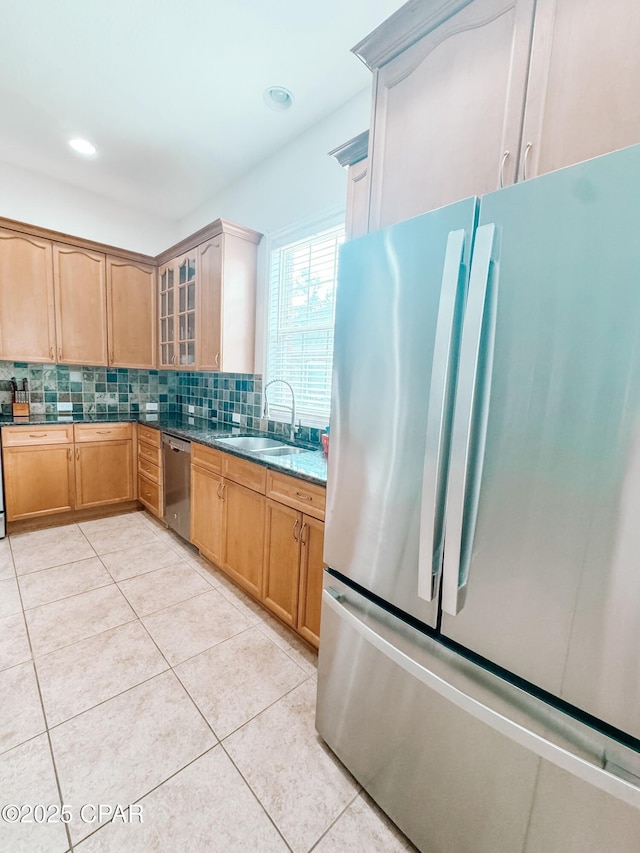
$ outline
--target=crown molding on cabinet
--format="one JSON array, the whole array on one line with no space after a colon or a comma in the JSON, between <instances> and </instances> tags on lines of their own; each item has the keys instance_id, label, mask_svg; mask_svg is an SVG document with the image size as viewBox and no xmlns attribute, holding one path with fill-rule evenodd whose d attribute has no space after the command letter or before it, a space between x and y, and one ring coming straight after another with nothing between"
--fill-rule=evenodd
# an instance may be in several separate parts
<instances>
[{"instance_id":1,"label":"crown molding on cabinet","mask_svg":"<svg viewBox=\"0 0 640 853\"><path fill-rule=\"evenodd\" d=\"M384 65L443 22L469 4L473 0L410 0L367 36L352 48L352 52L372 71Z\"/></svg>"},{"instance_id":2,"label":"crown molding on cabinet","mask_svg":"<svg viewBox=\"0 0 640 853\"><path fill-rule=\"evenodd\" d=\"M329 152L328 155L335 158L341 167L348 167L361 161L368 156L369 130L366 130L339 146Z\"/></svg>"},{"instance_id":3,"label":"crown molding on cabinet","mask_svg":"<svg viewBox=\"0 0 640 853\"><path fill-rule=\"evenodd\" d=\"M49 229L5 218L0 217L0 228L59 243L112 256L147 265L156 265L156 259L152 256L85 239Z\"/></svg>"},{"instance_id":4,"label":"crown molding on cabinet","mask_svg":"<svg viewBox=\"0 0 640 853\"><path fill-rule=\"evenodd\" d=\"M164 251L155 258L155 263L159 266L188 251L198 246L206 241L223 233L238 237L258 245L263 235L253 230L222 219L218 219L180 241Z\"/></svg>"}]
</instances>

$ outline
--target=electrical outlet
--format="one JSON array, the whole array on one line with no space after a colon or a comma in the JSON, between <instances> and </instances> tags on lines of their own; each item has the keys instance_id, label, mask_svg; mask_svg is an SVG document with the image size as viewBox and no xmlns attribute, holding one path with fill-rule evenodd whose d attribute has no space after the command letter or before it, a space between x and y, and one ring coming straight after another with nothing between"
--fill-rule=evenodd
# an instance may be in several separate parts
<instances>
[{"instance_id":1,"label":"electrical outlet","mask_svg":"<svg viewBox=\"0 0 640 853\"><path fill-rule=\"evenodd\" d=\"M73 410L71 402L57 402L57 410L59 413L64 412L72 412Z\"/></svg>"},{"instance_id":2,"label":"electrical outlet","mask_svg":"<svg viewBox=\"0 0 640 853\"><path fill-rule=\"evenodd\" d=\"M158 410L158 403L147 402L145 405L145 410L148 412L157 412Z\"/></svg>"},{"instance_id":3,"label":"electrical outlet","mask_svg":"<svg viewBox=\"0 0 640 853\"><path fill-rule=\"evenodd\" d=\"M191 416L192 415L195 413L195 407L191 405L189 405L188 408L188 412Z\"/></svg>"},{"instance_id":4,"label":"electrical outlet","mask_svg":"<svg viewBox=\"0 0 640 853\"><path fill-rule=\"evenodd\" d=\"M240 414L238 413L233 412L232 415L232 422L238 424L240 423Z\"/></svg>"},{"instance_id":5,"label":"electrical outlet","mask_svg":"<svg viewBox=\"0 0 640 853\"><path fill-rule=\"evenodd\" d=\"M194 425L195 421L196 420L192 417L188 417L188 422L190 425Z\"/></svg>"}]
</instances>

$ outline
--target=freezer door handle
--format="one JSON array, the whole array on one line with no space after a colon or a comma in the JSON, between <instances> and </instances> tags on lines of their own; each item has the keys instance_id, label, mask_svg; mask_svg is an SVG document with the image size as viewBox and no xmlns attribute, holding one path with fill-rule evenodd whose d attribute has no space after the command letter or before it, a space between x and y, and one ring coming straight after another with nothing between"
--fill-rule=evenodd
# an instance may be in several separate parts
<instances>
[{"instance_id":1,"label":"freezer door handle","mask_svg":"<svg viewBox=\"0 0 640 853\"><path fill-rule=\"evenodd\" d=\"M444 554L442 608L448 614L455 615L464 607L478 505L487 422L497 303L497 264L494 260L495 224L487 224L478 228L476 232L462 335L452 434L446 505L446 545Z\"/></svg>"},{"instance_id":2,"label":"freezer door handle","mask_svg":"<svg viewBox=\"0 0 640 853\"><path fill-rule=\"evenodd\" d=\"M418 574L418 597L431 602L437 594L439 577L441 572L446 490L446 468L450 436L452 396L449 392L451 378L454 374L457 351L457 328L462 307L466 278L463 274L463 255L466 235L464 229L449 232L446 249L435 336L427 420L426 441L420 519Z\"/></svg>"},{"instance_id":3,"label":"freezer door handle","mask_svg":"<svg viewBox=\"0 0 640 853\"><path fill-rule=\"evenodd\" d=\"M593 760L579 755L532 730L537 720L530 718L531 728L513 720L439 676L397 647L358 617L357 612L351 610L346 596L331 588L324 588L321 607L330 609L363 639L411 676L469 715L528 750L587 783L635 807L640 809L640 787L632 781L639 778L610 762L601 754L593 754ZM547 707L546 722L550 723L552 715L562 713ZM511 687L516 693L520 690L506 684L503 693ZM566 730L566 726L558 725L559 730ZM620 775L609 770L620 770ZM518 700L514 695L514 705Z\"/></svg>"}]
</instances>

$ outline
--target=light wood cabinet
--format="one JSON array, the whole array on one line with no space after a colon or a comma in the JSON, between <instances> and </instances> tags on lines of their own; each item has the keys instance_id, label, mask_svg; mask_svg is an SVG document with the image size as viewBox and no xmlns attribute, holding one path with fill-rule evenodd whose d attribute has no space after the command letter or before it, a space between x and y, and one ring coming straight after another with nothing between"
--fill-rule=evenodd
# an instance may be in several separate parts
<instances>
[{"instance_id":1,"label":"light wood cabinet","mask_svg":"<svg viewBox=\"0 0 640 853\"><path fill-rule=\"evenodd\" d=\"M231 578L317 648L322 587L325 489L319 485L273 471L248 460L194 443L192 447L191 482L191 539L204 556L220 567Z\"/></svg>"},{"instance_id":2,"label":"light wood cabinet","mask_svg":"<svg viewBox=\"0 0 640 853\"><path fill-rule=\"evenodd\" d=\"M9 522L73 510L75 503L75 488L73 442L72 427L59 425L44 428L7 427L2 430L3 446L2 450L7 518Z\"/></svg>"},{"instance_id":3,"label":"light wood cabinet","mask_svg":"<svg viewBox=\"0 0 640 853\"><path fill-rule=\"evenodd\" d=\"M372 129L370 189L370 226L373 230L475 194L484 194L514 181L519 148L535 1L531 0L476 0L472 2L419 4L425 15L423 36L376 70L374 123Z\"/></svg>"},{"instance_id":4,"label":"light wood cabinet","mask_svg":"<svg viewBox=\"0 0 640 853\"><path fill-rule=\"evenodd\" d=\"M134 500L135 481L133 446L133 429L131 424L79 424L74 426L76 495L75 508L80 509Z\"/></svg>"},{"instance_id":5,"label":"light wood cabinet","mask_svg":"<svg viewBox=\"0 0 640 853\"><path fill-rule=\"evenodd\" d=\"M161 443L161 434L159 430L138 424L137 429L137 498L151 514L162 520L164 513L163 473Z\"/></svg>"},{"instance_id":6,"label":"light wood cabinet","mask_svg":"<svg viewBox=\"0 0 640 853\"><path fill-rule=\"evenodd\" d=\"M640 6L627 1L615 12L600 0L411 0L353 49L374 73L369 172L369 230L373 230L473 195L477 195L640 142L640 112L630 107L640 84Z\"/></svg>"},{"instance_id":7,"label":"light wood cabinet","mask_svg":"<svg viewBox=\"0 0 640 853\"><path fill-rule=\"evenodd\" d=\"M366 234L368 230L369 202L369 162L368 153L369 131L365 131L337 148L329 152L347 172L347 188L345 222L345 240L351 240Z\"/></svg>"},{"instance_id":8,"label":"light wood cabinet","mask_svg":"<svg viewBox=\"0 0 640 853\"><path fill-rule=\"evenodd\" d=\"M519 179L528 178L640 142L640 112L635 105L640 84L640 5L634 2L624 2L614 7L599 0L538 0L537 5L525 109Z\"/></svg>"},{"instance_id":9,"label":"light wood cabinet","mask_svg":"<svg viewBox=\"0 0 640 853\"><path fill-rule=\"evenodd\" d=\"M131 424L83 424L79 425L51 425L27 427L3 427L2 432L7 519L11 521L117 503L134 500L133 442Z\"/></svg>"},{"instance_id":10,"label":"light wood cabinet","mask_svg":"<svg viewBox=\"0 0 640 853\"><path fill-rule=\"evenodd\" d=\"M206 557L218 566L222 564L223 550L223 480L221 476L197 465L191 464L191 540Z\"/></svg>"},{"instance_id":11,"label":"light wood cabinet","mask_svg":"<svg viewBox=\"0 0 640 853\"><path fill-rule=\"evenodd\" d=\"M323 558L324 534L324 523L307 515L303 515L300 537L301 541L301 549L299 583L299 597L297 621L297 631L317 648L319 643L322 590L323 584L323 575L325 564Z\"/></svg>"},{"instance_id":12,"label":"light wood cabinet","mask_svg":"<svg viewBox=\"0 0 640 853\"><path fill-rule=\"evenodd\" d=\"M262 599L263 558L265 521L265 499L264 495L226 479L223 485L223 529L224 549L222 567L231 578L257 598Z\"/></svg>"},{"instance_id":13,"label":"light wood cabinet","mask_svg":"<svg viewBox=\"0 0 640 853\"><path fill-rule=\"evenodd\" d=\"M297 624L300 561L302 514L298 511L272 500L266 500L266 528L264 560L263 600L267 607L286 623L295 628Z\"/></svg>"},{"instance_id":14,"label":"light wood cabinet","mask_svg":"<svg viewBox=\"0 0 640 853\"><path fill-rule=\"evenodd\" d=\"M55 358L55 333L52 249L51 242L8 230L0 228L0 360L20 360L34 362L53 362Z\"/></svg>"},{"instance_id":15,"label":"light wood cabinet","mask_svg":"<svg viewBox=\"0 0 640 853\"><path fill-rule=\"evenodd\" d=\"M227 372L254 372L255 306L257 244L263 235L218 219L213 225L162 254L158 271L159 293L159 367L189 367L200 370L223 370ZM175 258L169 255L175 250Z\"/></svg>"},{"instance_id":16,"label":"light wood cabinet","mask_svg":"<svg viewBox=\"0 0 640 853\"><path fill-rule=\"evenodd\" d=\"M106 279L109 361L110 366L149 369L155 368L157 347L156 340L156 275L154 267L110 256L106 257Z\"/></svg>"},{"instance_id":17,"label":"light wood cabinet","mask_svg":"<svg viewBox=\"0 0 640 853\"><path fill-rule=\"evenodd\" d=\"M67 245L54 243L53 248L56 331L58 361L69 364L94 365L106 365L108 360L107 337L105 255Z\"/></svg>"}]
</instances>

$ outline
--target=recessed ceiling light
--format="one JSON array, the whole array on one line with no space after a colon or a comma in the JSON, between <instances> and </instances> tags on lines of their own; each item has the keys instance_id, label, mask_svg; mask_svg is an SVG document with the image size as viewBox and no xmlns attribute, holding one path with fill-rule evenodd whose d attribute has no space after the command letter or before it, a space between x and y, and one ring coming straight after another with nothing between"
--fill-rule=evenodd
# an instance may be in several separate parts
<instances>
[{"instance_id":1,"label":"recessed ceiling light","mask_svg":"<svg viewBox=\"0 0 640 853\"><path fill-rule=\"evenodd\" d=\"M277 111L285 110L291 107L293 102L293 94L286 88L279 86L273 86L266 89L263 95L263 98L268 107Z\"/></svg>"},{"instance_id":2,"label":"recessed ceiling light","mask_svg":"<svg viewBox=\"0 0 640 853\"><path fill-rule=\"evenodd\" d=\"M94 145L84 138L76 138L69 140L70 147L77 152L86 156L90 156L96 154L96 149Z\"/></svg>"}]
</instances>

